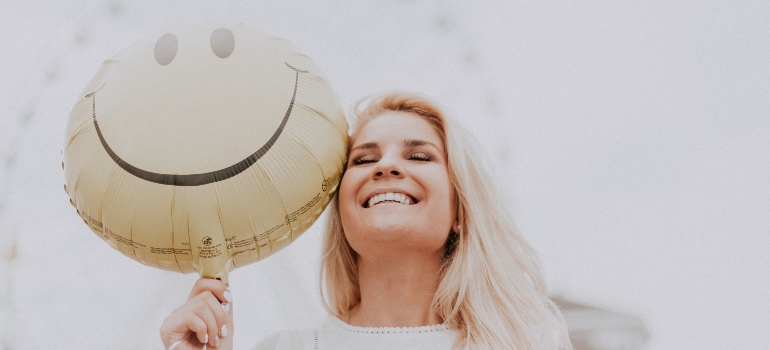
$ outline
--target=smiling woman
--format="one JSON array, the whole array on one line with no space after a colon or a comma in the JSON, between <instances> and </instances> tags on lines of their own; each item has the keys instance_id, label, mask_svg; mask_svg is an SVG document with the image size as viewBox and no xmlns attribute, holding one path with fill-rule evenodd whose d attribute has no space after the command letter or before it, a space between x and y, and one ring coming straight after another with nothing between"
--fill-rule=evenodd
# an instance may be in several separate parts
<instances>
[{"instance_id":1,"label":"smiling woman","mask_svg":"<svg viewBox=\"0 0 770 350\"><path fill-rule=\"evenodd\" d=\"M538 264L531 248L517 233L480 159L476 144L463 128L445 116L433 102L418 94L392 93L360 103L352 127L349 159L338 197L331 204L322 264L322 292L327 310L338 319L348 320L346 328L368 334L399 326L399 332L424 332L424 325L445 335L442 342L421 333L426 345L422 347L413 345L416 336L400 338L404 348L437 349L449 348L478 349L572 349L566 327L559 311L548 297ZM366 340L351 336L344 344L351 349L370 342L382 341L371 336ZM388 202L387 197L390 192L404 195L412 205ZM319 336L336 334L333 326L327 326ZM386 200L380 204L366 206L381 200L381 193L386 193Z\"/></svg>"},{"instance_id":2,"label":"smiling woman","mask_svg":"<svg viewBox=\"0 0 770 350\"><path fill-rule=\"evenodd\" d=\"M377 266L378 262L395 259L404 262L414 259L410 264L440 267L444 246L456 217L454 193L447 171L447 161L441 136L428 122L411 113L399 111L387 111L368 122L353 138L347 169L340 187L340 216L349 243L359 257L359 268L366 268L370 265Z\"/></svg>"},{"instance_id":3,"label":"smiling woman","mask_svg":"<svg viewBox=\"0 0 770 350\"><path fill-rule=\"evenodd\" d=\"M572 349L562 314L549 298L536 258L531 248L516 232L480 160L475 144L463 129L450 120L428 99L416 94L393 93L360 102L349 138L349 159L337 195L331 202L323 250L320 289L325 307L330 314L329 320L313 330L279 332L260 342L257 350L357 349ZM184 330L205 329L205 325L185 324L184 313L216 308L192 299L167 319L160 333L165 337L174 327ZM218 281L199 280L190 295L223 295L227 287Z\"/></svg>"}]
</instances>

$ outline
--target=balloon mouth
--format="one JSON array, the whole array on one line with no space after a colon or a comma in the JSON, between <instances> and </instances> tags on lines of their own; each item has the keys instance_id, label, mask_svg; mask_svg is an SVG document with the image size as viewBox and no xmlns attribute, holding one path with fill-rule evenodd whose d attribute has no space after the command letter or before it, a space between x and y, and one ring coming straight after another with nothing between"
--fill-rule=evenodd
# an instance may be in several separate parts
<instances>
[{"instance_id":1,"label":"balloon mouth","mask_svg":"<svg viewBox=\"0 0 770 350\"><path fill-rule=\"evenodd\" d=\"M282 133L288 121L294 106L297 92L299 73L308 73L308 70L300 70L284 62L288 68L295 71L295 84L292 97L281 123L268 141L255 152L239 162L224 168L210 172L194 174L167 174L151 172L137 167L127 162L114 152L105 139L98 124L96 112L96 95L106 84L102 85L95 91L86 95L85 97L92 97L92 118L94 126L102 146L113 161L128 173L147 181L159 184L177 186L199 186L225 180L235 176L248 169L270 150Z\"/></svg>"}]
</instances>

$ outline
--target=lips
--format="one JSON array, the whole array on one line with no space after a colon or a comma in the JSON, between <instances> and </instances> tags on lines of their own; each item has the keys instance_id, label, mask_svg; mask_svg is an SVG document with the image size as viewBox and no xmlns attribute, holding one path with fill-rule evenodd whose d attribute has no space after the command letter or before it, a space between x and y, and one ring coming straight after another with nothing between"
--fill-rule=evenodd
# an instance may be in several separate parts
<instances>
[{"instance_id":1,"label":"lips","mask_svg":"<svg viewBox=\"0 0 770 350\"><path fill-rule=\"evenodd\" d=\"M362 205L363 208L368 208L372 207L381 203L389 202L398 203L406 205L413 205L420 202L413 197L408 194L402 192L394 191L390 191L384 192L380 191L369 197Z\"/></svg>"}]
</instances>

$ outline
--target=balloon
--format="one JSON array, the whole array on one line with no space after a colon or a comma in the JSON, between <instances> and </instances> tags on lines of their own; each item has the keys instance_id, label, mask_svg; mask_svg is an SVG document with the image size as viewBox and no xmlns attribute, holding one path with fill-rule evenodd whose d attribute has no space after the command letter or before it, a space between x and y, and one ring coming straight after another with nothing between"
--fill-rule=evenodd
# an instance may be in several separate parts
<instances>
[{"instance_id":1,"label":"balloon","mask_svg":"<svg viewBox=\"0 0 770 350\"><path fill-rule=\"evenodd\" d=\"M226 280L230 270L262 259L291 243L317 219L336 190L346 161L347 123L337 97L314 62L287 41L239 24L231 27L204 26L177 28L145 39L104 62L70 113L64 150L65 190L80 216L94 232L116 250L148 266L185 273L198 271L201 276Z\"/></svg>"}]
</instances>

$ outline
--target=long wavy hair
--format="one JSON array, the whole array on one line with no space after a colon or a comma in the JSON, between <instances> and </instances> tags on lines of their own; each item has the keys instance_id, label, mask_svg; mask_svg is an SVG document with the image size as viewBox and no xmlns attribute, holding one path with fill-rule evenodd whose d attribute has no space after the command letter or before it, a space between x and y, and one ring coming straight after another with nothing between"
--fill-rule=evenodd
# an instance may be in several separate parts
<instances>
[{"instance_id":1,"label":"long wavy hair","mask_svg":"<svg viewBox=\"0 0 770 350\"><path fill-rule=\"evenodd\" d=\"M478 151L479 147L466 130L445 116L435 103L422 95L396 92L361 100L355 105L351 131L351 141L366 123L386 111L400 111L412 113L422 118L435 127L444 144L449 177L455 192L458 227L450 232L446 244L439 285L432 302L431 311L446 324L460 332L454 347L460 349L572 349L565 323L559 310L548 296L544 280L534 251L515 230L509 214L494 187ZM330 206L323 248L320 289L323 303L328 312L339 317L361 302L358 278L357 254L348 243L341 221L338 200L336 195Z\"/></svg>"}]
</instances>

